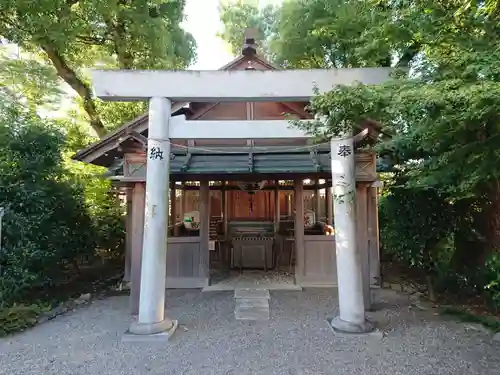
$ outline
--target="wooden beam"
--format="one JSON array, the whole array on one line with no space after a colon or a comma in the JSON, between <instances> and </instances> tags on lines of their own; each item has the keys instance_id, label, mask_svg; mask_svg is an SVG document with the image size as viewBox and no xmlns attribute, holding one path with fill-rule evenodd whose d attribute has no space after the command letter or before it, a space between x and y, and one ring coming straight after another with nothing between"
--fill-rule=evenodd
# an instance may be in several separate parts
<instances>
[{"instance_id":1,"label":"wooden beam","mask_svg":"<svg viewBox=\"0 0 500 375\"><path fill-rule=\"evenodd\" d=\"M301 118L306 119L312 119L313 115L305 110L305 104L297 102L291 102L285 103L287 102L281 102L282 105L288 108L297 115Z\"/></svg>"},{"instance_id":2,"label":"wooden beam","mask_svg":"<svg viewBox=\"0 0 500 375\"><path fill-rule=\"evenodd\" d=\"M354 141L354 143L358 143L362 141L364 139L369 135L369 130L370 129L366 128L364 129L353 137Z\"/></svg>"},{"instance_id":3,"label":"wooden beam","mask_svg":"<svg viewBox=\"0 0 500 375\"><path fill-rule=\"evenodd\" d=\"M226 190L227 191L240 191L241 189L237 186L232 185L228 185L224 187L220 185L212 185L208 188L212 191ZM260 190L269 191L274 191L277 187L281 190L285 190L290 191L294 190L294 187L289 185L266 185ZM200 189L200 187L195 185L185 185L183 190L190 191L196 191ZM304 190L314 190L315 186L304 185Z\"/></svg>"},{"instance_id":4,"label":"wooden beam","mask_svg":"<svg viewBox=\"0 0 500 375\"><path fill-rule=\"evenodd\" d=\"M261 180L270 180L274 179L287 180L295 177L304 179L315 178L327 178L331 176L331 172L320 172L318 173L286 173L246 174L229 174L225 173L213 174L214 173L208 174L192 173L188 174L182 173L175 173L171 175L175 177L176 181L188 181L199 180L201 177L206 178L212 181L224 180L229 181L255 181L256 179ZM115 176L108 178L112 181L115 181L121 183L142 182L146 181L144 177L134 177ZM372 182L376 181L377 177L376 175L359 174L357 177L357 182ZM282 190L286 190L285 186Z\"/></svg>"},{"instance_id":5,"label":"wooden beam","mask_svg":"<svg viewBox=\"0 0 500 375\"><path fill-rule=\"evenodd\" d=\"M189 116L191 120L196 120L198 119L221 103L218 102L214 102L216 103L210 103L196 110Z\"/></svg>"},{"instance_id":6,"label":"wooden beam","mask_svg":"<svg viewBox=\"0 0 500 375\"><path fill-rule=\"evenodd\" d=\"M126 133L128 137L129 137L139 142L140 143L145 147L147 147L147 141L148 141L147 137L144 136L138 132L130 129L127 129Z\"/></svg>"}]
</instances>

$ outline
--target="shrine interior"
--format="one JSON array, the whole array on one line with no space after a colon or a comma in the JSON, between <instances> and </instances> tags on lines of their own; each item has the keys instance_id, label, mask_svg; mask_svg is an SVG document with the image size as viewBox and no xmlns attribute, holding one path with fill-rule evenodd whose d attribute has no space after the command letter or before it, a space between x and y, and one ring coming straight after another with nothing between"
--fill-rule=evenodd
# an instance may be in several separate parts
<instances>
[{"instance_id":1,"label":"shrine interior","mask_svg":"<svg viewBox=\"0 0 500 375\"><path fill-rule=\"evenodd\" d=\"M294 285L294 270L296 261L295 244L295 217L294 180L264 180L260 181L210 181L209 214L210 218L209 239L209 253L210 287L224 289L225 285L232 288L234 283L277 283ZM195 181L175 184L175 203L170 206L171 222L176 222L168 228L171 237L198 237L200 220L199 203L199 185ZM328 218L326 192L327 181L323 179L312 180L307 179L303 181L304 189L302 198L304 206L304 235L311 236L333 235L332 218Z\"/></svg>"}]
</instances>

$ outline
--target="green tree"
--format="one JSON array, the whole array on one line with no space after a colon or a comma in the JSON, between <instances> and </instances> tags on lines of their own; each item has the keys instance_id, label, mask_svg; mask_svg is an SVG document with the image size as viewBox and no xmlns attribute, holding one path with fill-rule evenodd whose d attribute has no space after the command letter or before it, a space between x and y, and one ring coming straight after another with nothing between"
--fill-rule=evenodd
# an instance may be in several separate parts
<instances>
[{"instance_id":1,"label":"green tree","mask_svg":"<svg viewBox=\"0 0 500 375\"><path fill-rule=\"evenodd\" d=\"M384 8L375 6L369 1L313 0L290 0L284 2L277 18L276 31L270 45L276 57L276 62L285 67L302 68L341 68L373 66L390 66L391 45L377 35L382 24L387 19L388 13Z\"/></svg>"},{"instance_id":2,"label":"green tree","mask_svg":"<svg viewBox=\"0 0 500 375\"><path fill-rule=\"evenodd\" d=\"M100 168L70 161L69 156L74 145L68 125L57 120L52 120L41 118L31 106L22 104L26 97L19 98L11 92L12 87L0 86L0 195L0 206L6 210L3 220L2 237L2 250L0 254L0 309L16 301L22 301L25 293L36 288L56 284L79 272L78 264L84 259L91 260L104 253L117 257L123 254L124 230L123 208L114 194L110 194L110 181L98 177L105 171Z\"/></svg>"},{"instance_id":3,"label":"green tree","mask_svg":"<svg viewBox=\"0 0 500 375\"><path fill-rule=\"evenodd\" d=\"M271 4L261 6L260 0L221 0L219 7L220 16L223 24L223 29L219 36L228 43L234 55L240 55L244 40L244 33L247 28L252 28L257 30L257 34L259 48L258 52L271 61L274 59L269 44L273 34L277 15L278 7Z\"/></svg>"},{"instance_id":4,"label":"green tree","mask_svg":"<svg viewBox=\"0 0 500 375\"><path fill-rule=\"evenodd\" d=\"M387 29L400 28L405 38L410 35L420 48L420 54L411 60L412 72L409 78L406 74L383 85L340 87L313 100L311 107L313 111L328 116L328 131L321 136L334 136L345 126L352 126L368 119L381 123L394 136L378 145L379 151L390 153L408 178L407 187L436 190L473 217L472 229L477 233L476 246L466 249L469 260L483 262L485 254L500 249L500 153L497 146L500 134L499 122L500 106L500 71L497 62L500 57L500 23L498 2L450 1L421 1L400 1ZM388 32L387 39L397 46L403 38ZM313 126L307 129L317 133L320 129Z\"/></svg>"},{"instance_id":5,"label":"green tree","mask_svg":"<svg viewBox=\"0 0 500 375\"><path fill-rule=\"evenodd\" d=\"M240 51L243 32L246 27L254 27L258 29L266 56L274 63L284 68L339 68L381 66L390 66L394 59L402 64L407 63L418 51L419 44L413 39L415 34L410 27L402 28L394 22L387 21L404 15L403 9L396 3L366 0L343 1L339 0L287 0L280 6L259 8L259 1L240 1L225 2L221 9L221 19L225 29L220 36L231 45L234 52Z\"/></svg>"},{"instance_id":6,"label":"green tree","mask_svg":"<svg viewBox=\"0 0 500 375\"><path fill-rule=\"evenodd\" d=\"M91 219L86 210L82 190L68 181L62 164L62 149L64 145L64 138L55 125L41 119L31 109L20 106L0 89L0 144L2 151L0 155L0 205L6 209L2 232L2 250L0 261L2 276L0 280L0 301L7 303L27 289L53 282L61 275L64 264L71 264L76 257L92 253L95 246Z\"/></svg>"},{"instance_id":7,"label":"green tree","mask_svg":"<svg viewBox=\"0 0 500 375\"><path fill-rule=\"evenodd\" d=\"M59 99L62 92L58 84L57 77L54 70L42 62L27 57L23 59L18 58L18 50L13 46L0 45L0 89L4 95L10 97L9 103L14 102L27 106L34 110L35 108L42 107L49 109L54 108Z\"/></svg>"},{"instance_id":8,"label":"green tree","mask_svg":"<svg viewBox=\"0 0 500 375\"><path fill-rule=\"evenodd\" d=\"M0 5L0 37L18 45L38 58L50 64L60 78L70 86L76 93L92 127L99 136L105 135L108 129L142 111L144 107L138 104L101 104L93 98L91 88L84 70L97 66L114 67L125 69L149 68L182 69L189 65L194 58L195 43L191 35L184 32L180 25L183 19L184 0L114 0L110 1L88 0L60 0L42 1L20 0L4 0ZM102 113L113 114L109 121L104 117ZM116 116L124 113L124 117Z\"/></svg>"}]
</instances>

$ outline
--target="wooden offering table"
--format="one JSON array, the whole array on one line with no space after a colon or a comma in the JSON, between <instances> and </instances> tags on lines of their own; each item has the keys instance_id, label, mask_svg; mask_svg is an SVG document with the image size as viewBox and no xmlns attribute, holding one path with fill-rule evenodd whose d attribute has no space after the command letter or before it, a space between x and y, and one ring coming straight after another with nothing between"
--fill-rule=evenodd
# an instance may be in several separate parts
<instances>
[{"instance_id":1,"label":"wooden offering table","mask_svg":"<svg viewBox=\"0 0 500 375\"><path fill-rule=\"evenodd\" d=\"M272 222L238 222L236 221L229 224L229 228L231 241L231 268L248 269L263 269L267 271L268 268L274 268L274 239L273 226Z\"/></svg>"},{"instance_id":2,"label":"wooden offering table","mask_svg":"<svg viewBox=\"0 0 500 375\"><path fill-rule=\"evenodd\" d=\"M231 266L234 268L241 268L263 269L266 271L270 268L274 267L273 261L274 257L273 251L274 237L248 235L244 235L237 238L233 238L232 243L232 257L231 255L232 262Z\"/></svg>"}]
</instances>

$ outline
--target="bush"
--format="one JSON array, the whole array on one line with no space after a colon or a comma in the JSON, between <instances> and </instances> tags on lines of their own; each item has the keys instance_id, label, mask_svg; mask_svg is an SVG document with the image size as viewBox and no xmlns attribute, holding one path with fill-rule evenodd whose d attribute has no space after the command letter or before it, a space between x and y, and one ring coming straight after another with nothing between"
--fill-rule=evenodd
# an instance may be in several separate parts
<instances>
[{"instance_id":1,"label":"bush","mask_svg":"<svg viewBox=\"0 0 500 375\"><path fill-rule=\"evenodd\" d=\"M10 306L15 302L23 301L36 289L52 287L78 274L80 261L93 262L99 249L109 249L119 255L123 247L123 211L116 202L116 198L107 196L103 191L110 188L108 181L102 181L90 174L79 175L76 171L69 171L63 160L65 138L56 126L29 112L19 112L12 108L0 108L3 112L0 122L0 207L6 207L2 231L2 250L0 254L0 308Z\"/></svg>"},{"instance_id":2,"label":"bush","mask_svg":"<svg viewBox=\"0 0 500 375\"><path fill-rule=\"evenodd\" d=\"M467 226L467 211L451 204L434 190L402 188L398 185L390 188L389 192L380 199L380 224L381 244L385 254L401 262L407 267L419 270L427 277L430 299L435 298L434 292L444 292L467 301L485 297L490 307L498 311L500 307L500 253L492 253L486 262L477 263L464 261L464 254L471 252L469 258L475 259L476 248L467 242L464 247L464 238L473 237L471 226Z\"/></svg>"},{"instance_id":3,"label":"bush","mask_svg":"<svg viewBox=\"0 0 500 375\"><path fill-rule=\"evenodd\" d=\"M15 305L5 308L0 308L0 337L16 332L21 331L34 325L35 325L40 314L46 310L46 309L37 305L21 305L13 304Z\"/></svg>"},{"instance_id":4,"label":"bush","mask_svg":"<svg viewBox=\"0 0 500 375\"><path fill-rule=\"evenodd\" d=\"M0 260L2 267L2 302L7 303L28 288L44 286L57 280L66 264L71 264L76 257L86 253L92 253L95 243L91 219L86 210L82 190L64 180L61 155L64 139L57 130L36 122L37 118L27 118L23 123L6 124L0 122L0 146L2 150L0 158L0 205L7 208L3 219L2 237L2 252Z\"/></svg>"},{"instance_id":5,"label":"bush","mask_svg":"<svg viewBox=\"0 0 500 375\"><path fill-rule=\"evenodd\" d=\"M496 253L490 256L485 265L484 272L485 286L484 286L488 300L493 308L498 311L500 308L500 254Z\"/></svg>"},{"instance_id":6,"label":"bush","mask_svg":"<svg viewBox=\"0 0 500 375\"><path fill-rule=\"evenodd\" d=\"M438 262L439 253L437 249L443 246L443 242L448 239L452 229L452 207L434 191L417 189L393 188L389 194L380 199L380 216L381 242L385 252L404 262L408 266L428 270L434 270Z\"/></svg>"},{"instance_id":7,"label":"bush","mask_svg":"<svg viewBox=\"0 0 500 375\"><path fill-rule=\"evenodd\" d=\"M408 267L423 271L427 277L430 298L434 299L434 286L436 282L436 276L442 263L441 258L445 253L441 251L447 247L453 227L453 207L448 203L434 190L404 188L401 183L391 188L390 192L380 199L380 227L381 243L385 253L400 261Z\"/></svg>"},{"instance_id":8,"label":"bush","mask_svg":"<svg viewBox=\"0 0 500 375\"><path fill-rule=\"evenodd\" d=\"M66 165L73 175L74 183L81 187L83 191L85 203L89 214L92 219L95 244L97 250L102 254L105 253L107 258L117 259L123 255L125 236L125 207L124 202L120 202L116 194L110 193L111 186L110 181L95 177L104 172L102 168L84 164L77 162L71 162Z\"/></svg>"}]
</instances>

